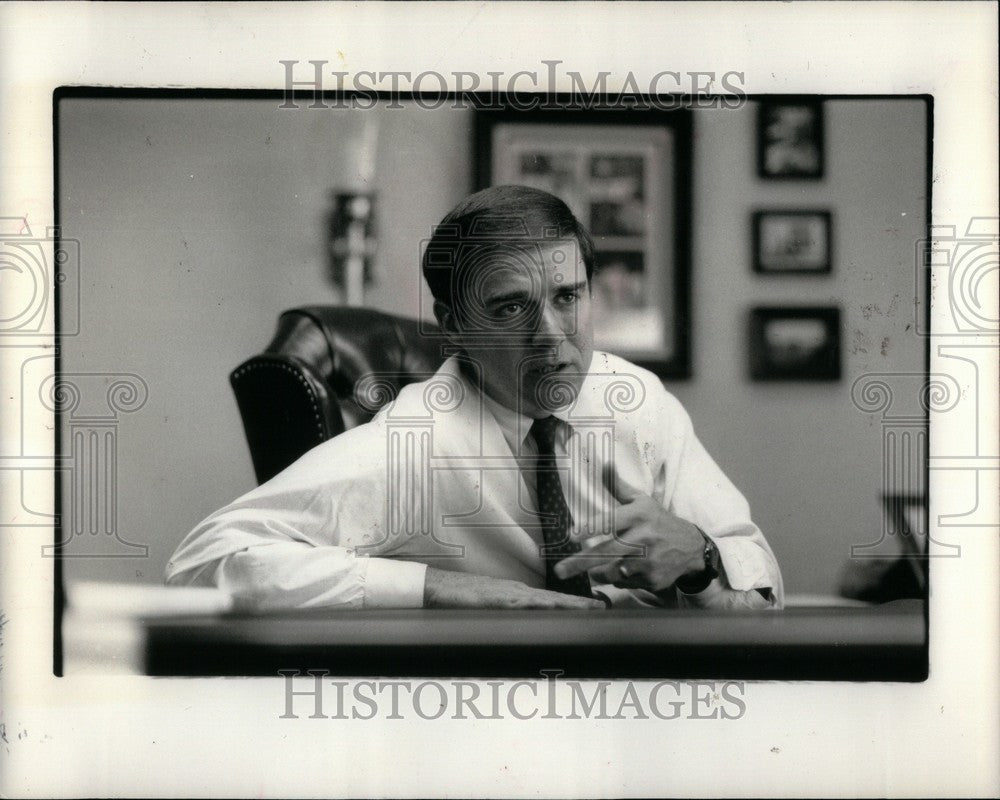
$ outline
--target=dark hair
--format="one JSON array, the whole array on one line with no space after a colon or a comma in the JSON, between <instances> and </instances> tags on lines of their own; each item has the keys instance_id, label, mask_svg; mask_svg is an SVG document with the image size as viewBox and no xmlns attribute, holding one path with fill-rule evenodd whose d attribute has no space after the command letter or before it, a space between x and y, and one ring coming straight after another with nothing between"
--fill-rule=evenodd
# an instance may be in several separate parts
<instances>
[{"instance_id":1,"label":"dark hair","mask_svg":"<svg viewBox=\"0 0 1000 800\"><path fill-rule=\"evenodd\" d=\"M590 235L564 202L550 193L525 186L505 185L484 189L465 198L436 227L425 249L422 260L422 272L435 299L455 310L455 289L468 283L459 276L478 268L491 255L504 249L536 247L548 240L572 237L576 239L585 268L588 283L592 277L594 248Z\"/></svg>"}]
</instances>

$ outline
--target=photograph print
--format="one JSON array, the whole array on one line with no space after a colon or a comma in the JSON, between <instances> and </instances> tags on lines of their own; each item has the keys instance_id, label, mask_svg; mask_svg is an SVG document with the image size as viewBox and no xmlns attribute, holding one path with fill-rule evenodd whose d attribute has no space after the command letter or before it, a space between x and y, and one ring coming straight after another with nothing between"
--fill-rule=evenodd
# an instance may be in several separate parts
<instances>
[{"instance_id":1,"label":"photograph print","mask_svg":"<svg viewBox=\"0 0 1000 800\"><path fill-rule=\"evenodd\" d=\"M758 117L758 174L763 179L804 180L816 180L822 178L824 173L824 124L823 105L820 99L803 97L788 99L769 99L760 103Z\"/></svg>"},{"instance_id":2,"label":"photograph print","mask_svg":"<svg viewBox=\"0 0 1000 800\"><path fill-rule=\"evenodd\" d=\"M827 211L788 210L784 211L760 211L755 213L753 219L753 263L755 272L769 274L782 274L823 275L831 272L833 260L831 252L831 214Z\"/></svg>"},{"instance_id":3,"label":"photograph print","mask_svg":"<svg viewBox=\"0 0 1000 800\"><path fill-rule=\"evenodd\" d=\"M887 486L879 432L849 400L852 383L875 368L918 375L926 370L926 341L907 333L902 300L913 288L912 243L926 235L927 104L916 98L813 97L836 127L870 143L866 158L855 157L856 140L826 140L846 178L815 185L816 201L805 206L793 182L763 186L747 159L763 100L751 97L739 108L491 110L456 105L429 111L408 96L380 96L377 109L308 109L309 92L294 95L300 109L283 108L284 95L76 89L58 95L60 234L89 266L80 307L102 319L61 343L60 373L92 402L94 364L113 363L140 388L128 407L115 395L114 446L101 422L59 392L60 444L70 472L62 483L61 552L84 555L61 562L68 609L144 594L143 650L117 662L156 675L262 674L299 666L353 675L523 677L558 662L570 677L922 680L928 666L922 599L874 604L844 596L839 580L852 544L871 542L883 527L882 495L923 493L918 465ZM664 510L639 530L683 542L684 564L652 544L636 562L616 553L604 522L641 496L643 508ZM541 241L513 272L474 240L479 221L503 230L513 219ZM61 627L63 670L102 669L89 616L70 613ZM116 516L90 523L87 471L94 462L115 476ZM591 244L588 274L567 271L562 249L546 242L551 230L569 231L574 253ZM125 542L148 547L144 564L90 557ZM568 377L578 405L563 409L544 387ZM831 518L810 501L819 485L841 512ZM44 394L44 368L32 362L22 380ZM456 319L467 303L486 338ZM854 619L850 641L838 638L843 614ZM777 623L788 646L764 641ZM312 580L319 563L338 580ZM900 314L864 313L896 303ZM889 597L891 585L865 596Z\"/></svg>"}]
</instances>

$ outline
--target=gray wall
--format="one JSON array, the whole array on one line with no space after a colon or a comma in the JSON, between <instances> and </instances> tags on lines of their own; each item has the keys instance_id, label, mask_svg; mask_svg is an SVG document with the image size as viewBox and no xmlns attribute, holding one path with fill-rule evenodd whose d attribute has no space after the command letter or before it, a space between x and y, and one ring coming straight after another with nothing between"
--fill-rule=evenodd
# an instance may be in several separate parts
<instances>
[{"instance_id":1,"label":"gray wall","mask_svg":"<svg viewBox=\"0 0 1000 800\"><path fill-rule=\"evenodd\" d=\"M256 485L227 373L268 342L278 312L293 305L338 300L325 278L321 227L330 189L357 180L345 167L345 146L359 136L359 111L278 109L275 101L129 100L68 100L61 105L60 165L63 232L82 243L82 334L65 342L64 370L140 374L149 386L148 403L119 423L118 527L125 539L149 544L149 559L80 559L67 564L67 578L158 581L174 545L201 517ZM853 408L848 395L853 379L866 371L922 371L924 343L905 328L913 316L913 244L924 232L924 113L919 101L830 101L826 110L827 178L820 182L766 183L754 177L754 110L707 110L696 113L693 217L694 379L669 385L690 411L701 439L745 494L779 558L789 592L831 593L851 543L874 542L880 529L881 436L875 421ZM423 290L417 266L420 242L438 219L472 187L471 110L378 110L380 122L375 182L380 226L379 283L371 292L371 306L415 316ZM746 377L746 314L750 305L769 304L840 304L844 314L845 375L839 384L751 384ZM834 273L823 278L767 278L751 273L749 219L752 208L828 206L834 214Z\"/></svg>"}]
</instances>

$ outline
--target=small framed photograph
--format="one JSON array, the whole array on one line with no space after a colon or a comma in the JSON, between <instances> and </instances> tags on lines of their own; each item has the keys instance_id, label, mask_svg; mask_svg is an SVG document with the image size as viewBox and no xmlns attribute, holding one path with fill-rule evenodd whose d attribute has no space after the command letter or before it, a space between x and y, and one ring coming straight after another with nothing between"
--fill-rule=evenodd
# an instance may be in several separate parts
<instances>
[{"instance_id":1,"label":"small framed photograph","mask_svg":"<svg viewBox=\"0 0 1000 800\"><path fill-rule=\"evenodd\" d=\"M757 147L759 176L768 179L819 179L824 175L823 108L821 102L812 98L790 98L764 101L759 104Z\"/></svg>"},{"instance_id":2,"label":"small framed photograph","mask_svg":"<svg viewBox=\"0 0 1000 800\"><path fill-rule=\"evenodd\" d=\"M752 309L750 317L750 365L751 379L759 381L835 381L841 378L840 310L835 307L759 307Z\"/></svg>"},{"instance_id":3,"label":"small framed photograph","mask_svg":"<svg viewBox=\"0 0 1000 800\"><path fill-rule=\"evenodd\" d=\"M832 268L831 237L832 220L830 211L759 211L753 215L753 267L756 272L767 274L789 274L818 275L830 273Z\"/></svg>"},{"instance_id":4,"label":"small framed photograph","mask_svg":"<svg viewBox=\"0 0 1000 800\"><path fill-rule=\"evenodd\" d=\"M570 106L556 111L489 110L478 113L476 148L478 187L515 183L539 188L560 197L589 230L594 241L593 320L597 347L623 356L665 378L687 378L690 374L690 288L689 237L691 120L689 110L621 110Z\"/></svg>"}]
</instances>

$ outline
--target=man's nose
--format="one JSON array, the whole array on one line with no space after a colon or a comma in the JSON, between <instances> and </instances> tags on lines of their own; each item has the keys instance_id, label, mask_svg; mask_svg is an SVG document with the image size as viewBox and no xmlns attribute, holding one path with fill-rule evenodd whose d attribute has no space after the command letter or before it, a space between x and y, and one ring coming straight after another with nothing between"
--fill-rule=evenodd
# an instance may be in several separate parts
<instances>
[{"instance_id":1,"label":"man's nose","mask_svg":"<svg viewBox=\"0 0 1000 800\"><path fill-rule=\"evenodd\" d=\"M533 343L539 346L549 346L559 343L568 337L566 328L567 322L563 315L549 303L545 303L542 307L537 326L533 334Z\"/></svg>"}]
</instances>

